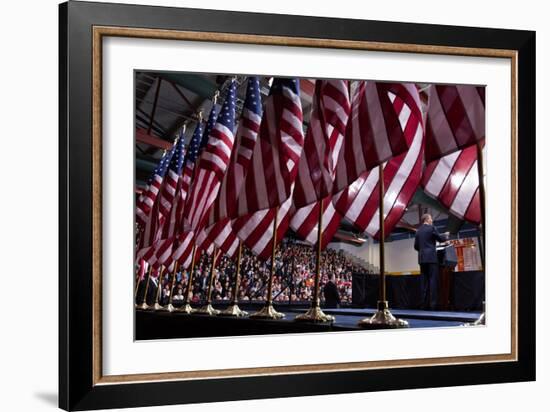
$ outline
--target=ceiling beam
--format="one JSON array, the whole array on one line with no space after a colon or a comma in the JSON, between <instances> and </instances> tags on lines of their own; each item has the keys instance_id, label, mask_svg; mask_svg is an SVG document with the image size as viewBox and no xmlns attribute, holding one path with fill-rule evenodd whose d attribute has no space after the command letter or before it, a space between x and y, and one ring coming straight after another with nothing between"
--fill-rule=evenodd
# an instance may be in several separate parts
<instances>
[{"instance_id":1,"label":"ceiling beam","mask_svg":"<svg viewBox=\"0 0 550 412\"><path fill-rule=\"evenodd\" d=\"M136 128L136 141L139 142L144 143L157 148L168 150L172 147L172 144L169 142L149 134L146 130L141 128Z\"/></svg>"}]
</instances>

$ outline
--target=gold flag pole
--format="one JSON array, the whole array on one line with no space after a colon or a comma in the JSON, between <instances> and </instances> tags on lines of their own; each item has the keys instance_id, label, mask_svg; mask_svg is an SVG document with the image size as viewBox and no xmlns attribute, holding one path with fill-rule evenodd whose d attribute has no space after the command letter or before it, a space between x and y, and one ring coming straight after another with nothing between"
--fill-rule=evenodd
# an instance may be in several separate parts
<instances>
[{"instance_id":1,"label":"gold flag pole","mask_svg":"<svg viewBox=\"0 0 550 412\"><path fill-rule=\"evenodd\" d=\"M155 303L152 307L153 310L157 311L162 309L163 308L160 304L160 299L162 287L162 278L164 270L164 266L162 266L159 272L158 278L158 282L156 294Z\"/></svg>"},{"instance_id":2,"label":"gold flag pole","mask_svg":"<svg viewBox=\"0 0 550 412\"><path fill-rule=\"evenodd\" d=\"M249 314L245 311L241 310L238 305L238 297L240 281L240 276L242 253L242 242L243 241L239 240L237 263L236 271L234 281L234 285L231 302L227 309L221 312L220 311L220 315L228 316L243 317Z\"/></svg>"},{"instance_id":3,"label":"gold flag pole","mask_svg":"<svg viewBox=\"0 0 550 412\"><path fill-rule=\"evenodd\" d=\"M379 299L377 305L377 310L372 317L363 319L357 325L364 328L378 329L387 328L400 328L409 326L407 321L396 318L390 312L386 298L385 262L385 247L384 210L384 193L385 195L383 164L379 164L379 258L380 262L379 289Z\"/></svg>"},{"instance_id":4,"label":"gold flag pole","mask_svg":"<svg viewBox=\"0 0 550 412\"><path fill-rule=\"evenodd\" d=\"M143 301L141 305L137 306L138 309L144 310L148 310L149 308L149 306L147 304L147 296L150 279L153 268L151 267L149 270L147 277L145 289L144 294Z\"/></svg>"},{"instance_id":5,"label":"gold flag pole","mask_svg":"<svg viewBox=\"0 0 550 412\"><path fill-rule=\"evenodd\" d=\"M159 310L169 312L173 312L175 309L172 303L173 299L173 290L175 285L175 281L177 270L177 262L173 262L174 267L171 278L170 282L169 295L169 300L167 305L166 306L162 306Z\"/></svg>"},{"instance_id":6,"label":"gold flag pole","mask_svg":"<svg viewBox=\"0 0 550 412\"><path fill-rule=\"evenodd\" d=\"M196 314L209 315L216 315L220 313L220 311L213 308L212 304L212 290L214 279L214 274L218 249L214 246L212 257L212 261L208 289L207 288L206 304L194 313Z\"/></svg>"},{"instance_id":7,"label":"gold flag pole","mask_svg":"<svg viewBox=\"0 0 550 412\"><path fill-rule=\"evenodd\" d=\"M483 153L481 143L477 141L476 145L477 151L477 158L478 180L480 204L481 223L480 234L481 235L480 250L482 269L485 270L485 229L486 225L485 218L485 194ZM483 311L478 319L472 323L466 323L465 326L474 326L485 325L486 320L485 307L485 301L483 301Z\"/></svg>"},{"instance_id":8,"label":"gold flag pole","mask_svg":"<svg viewBox=\"0 0 550 412\"><path fill-rule=\"evenodd\" d=\"M319 203L318 229L317 244L316 269L315 275L314 292L310 308L306 313L298 315L295 319L296 321L317 322L332 322L336 319L333 316L325 314L320 307L320 299L319 295L320 283L321 261L322 245L323 208L323 202L322 199Z\"/></svg>"},{"instance_id":9,"label":"gold flag pole","mask_svg":"<svg viewBox=\"0 0 550 412\"><path fill-rule=\"evenodd\" d=\"M136 284L135 288L134 297L136 308L137 306L137 302L136 302L137 298L138 291L140 283L141 283L139 271L136 277Z\"/></svg>"},{"instance_id":10,"label":"gold flag pole","mask_svg":"<svg viewBox=\"0 0 550 412\"><path fill-rule=\"evenodd\" d=\"M263 319L280 319L285 317L285 314L279 312L274 309L272 302L272 292L273 280L275 272L275 259L277 240L277 230L278 210L280 209L276 206L273 227L272 248L271 265L270 276L268 282L268 292L267 301L264 307L258 311L250 315L250 318Z\"/></svg>"},{"instance_id":11,"label":"gold flag pole","mask_svg":"<svg viewBox=\"0 0 550 412\"><path fill-rule=\"evenodd\" d=\"M175 311L189 314L194 313L195 309L191 308L190 302L193 290L192 288L193 282L194 271L195 261L196 249L196 245L194 244L192 252L192 259L188 278L188 282L185 297L184 304L179 308Z\"/></svg>"}]
</instances>

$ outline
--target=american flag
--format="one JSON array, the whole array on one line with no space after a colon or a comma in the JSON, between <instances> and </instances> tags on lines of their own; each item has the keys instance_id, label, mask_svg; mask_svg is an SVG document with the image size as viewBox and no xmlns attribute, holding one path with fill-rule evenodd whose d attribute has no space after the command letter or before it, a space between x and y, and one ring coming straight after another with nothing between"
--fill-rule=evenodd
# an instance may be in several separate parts
<instances>
[{"instance_id":1,"label":"american flag","mask_svg":"<svg viewBox=\"0 0 550 412\"><path fill-rule=\"evenodd\" d=\"M152 208L148 215L142 214L142 217L146 217L145 223L139 226L137 251L136 256L138 260L142 258L147 261L153 257L155 250L152 246L160 239L161 233L161 229L164 222L164 218L159 212L159 202L157 201L158 193L161 189L164 178L174 152L174 148L164 153L159 163L155 169L148 185L142 196L147 197L141 202L138 200L136 216L144 210L144 204Z\"/></svg>"},{"instance_id":2,"label":"american flag","mask_svg":"<svg viewBox=\"0 0 550 412\"><path fill-rule=\"evenodd\" d=\"M335 168L344 139L350 110L350 101L347 80L317 80L315 90L312 113L304 144L304 149L300 160L293 197L295 206L299 208L326 198L333 190L333 184L336 168Z\"/></svg>"},{"instance_id":3,"label":"american flag","mask_svg":"<svg viewBox=\"0 0 550 412\"><path fill-rule=\"evenodd\" d=\"M217 100L218 92L216 92L216 96L214 97L212 105L207 122L206 121L206 126L203 132L202 137L199 144L199 156L207 145L210 133L214 127L216 123L219 112L220 106L218 106L216 102Z\"/></svg>"},{"instance_id":4,"label":"american flag","mask_svg":"<svg viewBox=\"0 0 550 412\"><path fill-rule=\"evenodd\" d=\"M180 229L182 216L181 213L185 196L182 192L182 175L185 153L184 137L182 131L175 146L175 151L170 163L163 187L159 203L159 211L166 217L162 229L162 239L155 243L155 253L156 259L149 259L149 262L156 266L161 265L169 266L171 262L170 256L178 233Z\"/></svg>"},{"instance_id":5,"label":"american flag","mask_svg":"<svg viewBox=\"0 0 550 412\"><path fill-rule=\"evenodd\" d=\"M237 196L241 188L248 170L252 156L253 151L260 127L262 112L262 106L259 79L256 77L249 77L247 84L247 89L246 96L235 140L235 147L232 153L227 172L224 176L217 199L213 205L209 218L208 225L223 221L231 215L235 214L235 210L237 205Z\"/></svg>"},{"instance_id":6,"label":"american flag","mask_svg":"<svg viewBox=\"0 0 550 412\"><path fill-rule=\"evenodd\" d=\"M180 220L178 223L179 227L179 231L183 231L183 215L184 209L188 196L191 182L193 178L196 162L199 155L200 145L203 134L203 128L202 121L199 119L195 130L188 146L185 156L184 164L181 179L181 187L180 194L181 198L178 204L178 216L180 216Z\"/></svg>"},{"instance_id":7,"label":"american flag","mask_svg":"<svg viewBox=\"0 0 550 412\"><path fill-rule=\"evenodd\" d=\"M136 204L136 220L141 227L144 228L149 219L152 210L160 190L169 164L174 150L172 149L163 154L163 155L148 181L145 189L140 195Z\"/></svg>"},{"instance_id":8,"label":"american flag","mask_svg":"<svg viewBox=\"0 0 550 412\"><path fill-rule=\"evenodd\" d=\"M180 183L180 178L184 163L185 149L183 132L180 132L180 134L174 148L174 152L167 170L159 201L159 211L167 219L164 226L163 237L172 236L175 230L177 216L176 213L176 207L181 195L178 193L181 186Z\"/></svg>"},{"instance_id":9,"label":"american flag","mask_svg":"<svg viewBox=\"0 0 550 412\"><path fill-rule=\"evenodd\" d=\"M226 221L225 224L216 225L210 228L220 228L214 232L208 228L204 228L199 234L196 239L197 251L205 251L208 255L212 254L215 247L216 247L231 258L234 258L238 248L239 240L232 228L230 221Z\"/></svg>"},{"instance_id":10,"label":"american flag","mask_svg":"<svg viewBox=\"0 0 550 412\"><path fill-rule=\"evenodd\" d=\"M234 141L236 86L236 81L232 79L222 109L208 137L208 141L199 158L188 200L185 207L184 214L189 230L199 233L203 226L213 203L217 195L224 175L228 166Z\"/></svg>"},{"instance_id":11,"label":"american flag","mask_svg":"<svg viewBox=\"0 0 550 412\"><path fill-rule=\"evenodd\" d=\"M194 248L194 243L195 237L194 232L190 231L184 231L177 236L177 244L174 248L170 259L177 262L185 269L186 269L190 266L192 257L192 252Z\"/></svg>"},{"instance_id":12,"label":"american flag","mask_svg":"<svg viewBox=\"0 0 550 412\"><path fill-rule=\"evenodd\" d=\"M253 149L260 127L262 108L259 79L255 77L248 77L246 96L235 140L235 145L226 174L224 176L218 195L212 207L207 226L199 236L201 244L207 242L216 244L225 254L233 257L237 249L238 239L232 229L232 225L229 218L231 211L235 211L237 204L237 197L249 167Z\"/></svg>"},{"instance_id":13,"label":"american flag","mask_svg":"<svg viewBox=\"0 0 550 412\"><path fill-rule=\"evenodd\" d=\"M290 210L292 203L292 197L289 197L282 205L277 208L267 209L261 210L250 215L233 221L233 228L239 238L242 240L243 244L262 260L266 260L271 257L273 243L273 231L275 212L277 209L277 232L276 243L280 242L284 236L289 226L290 220Z\"/></svg>"},{"instance_id":14,"label":"american flag","mask_svg":"<svg viewBox=\"0 0 550 412\"><path fill-rule=\"evenodd\" d=\"M387 161L384 166L384 187L386 188L384 196L384 223L385 233L389 234L402 217L420 182L422 171L423 139L423 127L420 98L416 87L409 89L411 98L406 105L404 100L391 93L389 97L404 133L404 137L409 148L406 152ZM378 237L379 227L379 170L377 169L362 174L353 184L333 198L335 209L343 215L361 231L365 231L373 237Z\"/></svg>"},{"instance_id":15,"label":"american flag","mask_svg":"<svg viewBox=\"0 0 550 412\"><path fill-rule=\"evenodd\" d=\"M427 194L436 199L454 215L475 224L480 224L481 220L479 184L479 179L477 161L477 147L474 145L452 153L443 157L438 160L430 162L426 167L422 180L422 186Z\"/></svg>"},{"instance_id":16,"label":"american flag","mask_svg":"<svg viewBox=\"0 0 550 412\"><path fill-rule=\"evenodd\" d=\"M304 141L302 125L303 116L299 94L299 79L276 78L273 82L265 107L258 138L252 156L250 171L247 175L238 197L238 209L234 217L249 215L260 210L273 208L282 205L291 195L291 189L297 173L297 165L301 155Z\"/></svg>"},{"instance_id":17,"label":"american flag","mask_svg":"<svg viewBox=\"0 0 550 412\"><path fill-rule=\"evenodd\" d=\"M318 227L320 207L321 201L307 205L298 209L293 208L291 215L290 226L303 240L312 245L316 245L318 241ZM342 215L336 211L332 202L332 196L329 196L322 200L323 204L322 231L321 248L324 249L332 239L334 235L337 231L340 225Z\"/></svg>"},{"instance_id":18,"label":"american flag","mask_svg":"<svg viewBox=\"0 0 550 412\"><path fill-rule=\"evenodd\" d=\"M162 259L166 265L170 265L172 261L176 261L187 268L190 263L190 257L193 246L194 233L191 231L184 231L183 224L183 212L187 198L187 194L189 190L190 184L193 178L193 174L199 153L201 140L203 136L203 129L202 122L199 120L192 136L185 155L184 164L181 177L180 195L180 200L177 205L177 214L180 216L175 234L176 236L176 244L171 246L171 252ZM170 247L167 242L166 247Z\"/></svg>"},{"instance_id":19,"label":"american flag","mask_svg":"<svg viewBox=\"0 0 550 412\"><path fill-rule=\"evenodd\" d=\"M483 145L485 133L485 88L475 86L444 86L434 85L429 89L429 106L427 119L426 142L426 159L427 163L422 180L422 185L426 193L440 202L453 214L461 219L477 224L481 223L479 176L477 161L477 144Z\"/></svg>"},{"instance_id":20,"label":"american flag","mask_svg":"<svg viewBox=\"0 0 550 412\"><path fill-rule=\"evenodd\" d=\"M411 84L374 82L370 81L361 81L353 93L351 113L348 123L345 140L339 156L334 187L334 193L341 191L354 182L365 172L394 157L408 150L408 144L390 98L391 94L398 96L408 104L414 100L411 94L412 88L418 96L415 86Z\"/></svg>"},{"instance_id":21,"label":"american flag","mask_svg":"<svg viewBox=\"0 0 550 412\"><path fill-rule=\"evenodd\" d=\"M426 163L440 158L446 155L481 141L485 136L485 91L483 87L460 85L455 86L433 85L430 91L428 112L426 124L426 144L425 155Z\"/></svg>"}]
</instances>

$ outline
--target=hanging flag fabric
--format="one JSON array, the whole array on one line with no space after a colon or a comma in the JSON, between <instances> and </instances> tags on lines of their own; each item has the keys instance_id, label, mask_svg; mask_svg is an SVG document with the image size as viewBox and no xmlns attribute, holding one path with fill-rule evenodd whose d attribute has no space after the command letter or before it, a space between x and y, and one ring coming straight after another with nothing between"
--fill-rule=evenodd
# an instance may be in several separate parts
<instances>
[{"instance_id":1,"label":"hanging flag fabric","mask_svg":"<svg viewBox=\"0 0 550 412\"><path fill-rule=\"evenodd\" d=\"M237 131L234 147L228 167L219 190L218 196L212 207L209 217L208 225L210 226L215 223L226 220L230 215L234 215L237 204L237 198L249 168L255 143L259 132L262 114L262 106L259 79L253 76L248 78L246 96Z\"/></svg>"},{"instance_id":2,"label":"hanging flag fabric","mask_svg":"<svg viewBox=\"0 0 550 412\"><path fill-rule=\"evenodd\" d=\"M216 247L231 258L234 258L236 254L239 242L238 238L234 232L230 221L225 221L225 224L218 226L222 229L213 233L207 228L203 229L197 237L196 241L196 245L199 251L204 251L211 256ZM217 224L211 228L219 225Z\"/></svg>"},{"instance_id":3,"label":"hanging flag fabric","mask_svg":"<svg viewBox=\"0 0 550 412\"><path fill-rule=\"evenodd\" d=\"M149 180L145 189L139 197L136 203L136 220L138 224L144 228L149 219L152 210L163 182L169 164L174 151L173 147L172 149L164 153L158 164L154 170Z\"/></svg>"},{"instance_id":4,"label":"hanging flag fabric","mask_svg":"<svg viewBox=\"0 0 550 412\"><path fill-rule=\"evenodd\" d=\"M469 146L467 148L454 152L428 164L425 169L422 180L422 185L426 193L437 200L453 214L459 218L479 225L481 221L478 166L477 165L477 146Z\"/></svg>"},{"instance_id":5,"label":"hanging flag fabric","mask_svg":"<svg viewBox=\"0 0 550 412\"><path fill-rule=\"evenodd\" d=\"M216 104L217 96L213 100L208 119L201 138L199 144L199 150L198 154L200 155L206 146L207 146L210 133L213 129L216 123L220 110L220 106ZM217 91L216 96L219 95Z\"/></svg>"},{"instance_id":6,"label":"hanging flag fabric","mask_svg":"<svg viewBox=\"0 0 550 412\"><path fill-rule=\"evenodd\" d=\"M166 218L162 228L162 239L155 243L155 258L149 259L149 262L155 266L165 265L166 268L171 264L170 256L180 228L182 215L181 213L186 195L182 193L183 171L185 160L184 139L183 132L181 132L177 142L175 152L170 163L161 194L159 204L159 209Z\"/></svg>"},{"instance_id":7,"label":"hanging flag fabric","mask_svg":"<svg viewBox=\"0 0 550 412\"><path fill-rule=\"evenodd\" d=\"M174 147L174 151L165 176L164 182L159 200L159 211L166 219L163 230L163 237L165 238L174 234L176 226L176 221L177 217L176 212L177 204L181 196L179 192L181 187L180 178L183 168L185 152L184 137L181 132Z\"/></svg>"},{"instance_id":8,"label":"hanging flag fabric","mask_svg":"<svg viewBox=\"0 0 550 412\"><path fill-rule=\"evenodd\" d=\"M406 152L391 159L384 164L384 221L385 233L389 234L402 217L420 182L422 171L423 143L423 124L418 93L415 88L408 90L413 98L408 100L410 104L405 104L404 100L390 92L391 107L397 115L409 148ZM377 239L379 230L379 169L364 172L352 185L333 197L334 208L361 231L365 231ZM410 103L416 105L411 107Z\"/></svg>"},{"instance_id":9,"label":"hanging flag fabric","mask_svg":"<svg viewBox=\"0 0 550 412\"><path fill-rule=\"evenodd\" d=\"M318 241L318 228L320 205L321 201L298 209L292 208L291 213L290 228L295 231L298 236L311 245L316 245ZM323 199L322 235L321 244L321 248L324 249L332 239L334 235L337 231L340 225L342 215L336 211L332 202L332 196Z\"/></svg>"},{"instance_id":10,"label":"hanging flag fabric","mask_svg":"<svg viewBox=\"0 0 550 412\"><path fill-rule=\"evenodd\" d=\"M399 96L421 119L420 104L418 93L414 84L406 83L387 83L368 81L359 82L353 94L351 113L348 121L344 143L339 155L333 192L337 193L352 184L365 172L370 170L384 162L407 151L409 146L400 122L394 109L390 96Z\"/></svg>"},{"instance_id":11,"label":"hanging flag fabric","mask_svg":"<svg viewBox=\"0 0 550 412\"><path fill-rule=\"evenodd\" d=\"M154 256L155 250L153 246L161 238L161 229L166 218L160 213L159 209L158 194L162 188L162 183L174 152L174 146L172 149L165 153L155 169L148 185L136 205L136 215L138 218L138 226L136 252L136 260L143 259L148 262Z\"/></svg>"},{"instance_id":12,"label":"hanging flag fabric","mask_svg":"<svg viewBox=\"0 0 550 412\"><path fill-rule=\"evenodd\" d=\"M178 204L180 207L179 214L183 215L184 207L188 197L190 186L193 176L196 163L198 158L201 140L204 133L202 123L199 121L186 151L183 169L181 179L180 203ZM179 231L183 230L183 216L180 216Z\"/></svg>"},{"instance_id":13,"label":"hanging flag fabric","mask_svg":"<svg viewBox=\"0 0 550 412\"><path fill-rule=\"evenodd\" d=\"M427 163L469 146L473 145L485 138L485 91L484 87L464 85L449 86L443 85L434 85L430 87L428 111L426 125L426 139L425 158Z\"/></svg>"},{"instance_id":14,"label":"hanging flag fabric","mask_svg":"<svg viewBox=\"0 0 550 412\"><path fill-rule=\"evenodd\" d=\"M274 208L283 204L291 196L291 187L296 177L297 165L301 155L304 141L302 125L303 116L299 94L299 79L277 78L273 82L269 96L266 101L259 134L253 151L250 170L246 177L238 196L238 207L236 212L232 214L232 218L249 215L261 210Z\"/></svg>"},{"instance_id":15,"label":"hanging flag fabric","mask_svg":"<svg viewBox=\"0 0 550 412\"><path fill-rule=\"evenodd\" d=\"M248 77L246 96L235 140L235 144L227 171L224 177L217 197L210 212L207 226L201 233L201 243L207 242L215 244L226 254L232 257L236 252L238 244L238 239L232 229L232 224L229 216L235 213L237 205L237 197L249 169L253 150L260 129L262 106L259 81L257 77Z\"/></svg>"},{"instance_id":16,"label":"hanging flag fabric","mask_svg":"<svg viewBox=\"0 0 550 412\"><path fill-rule=\"evenodd\" d=\"M191 190L184 212L186 229L198 233L203 226L213 203L217 195L224 175L228 166L234 141L236 87L236 83L233 79L230 84L224 104L215 124L210 133L207 144L200 155L192 184Z\"/></svg>"},{"instance_id":17,"label":"hanging flag fabric","mask_svg":"<svg viewBox=\"0 0 550 412\"><path fill-rule=\"evenodd\" d=\"M192 252L194 248L194 244L195 238L194 232L190 231L184 231L177 236L177 242L174 248L170 257L171 260L177 262L184 270L190 267L192 259Z\"/></svg>"},{"instance_id":18,"label":"hanging flag fabric","mask_svg":"<svg viewBox=\"0 0 550 412\"><path fill-rule=\"evenodd\" d=\"M351 108L347 81L341 80L317 80L315 90L312 113L305 139L303 152L301 157L293 196L295 207L300 208L325 198L333 192L333 183L340 151L346 132L346 128Z\"/></svg>"},{"instance_id":19,"label":"hanging flag fabric","mask_svg":"<svg viewBox=\"0 0 550 412\"><path fill-rule=\"evenodd\" d=\"M272 255L273 239L273 228L276 208L271 209L265 209L254 213L245 217L233 221L233 229L246 247L252 251L256 256L263 260L269 259ZM290 222L290 208L292 204L292 199L290 196L281 206L277 208L277 229L276 244L280 242L286 233Z\"/></svg>"}]
</instances>

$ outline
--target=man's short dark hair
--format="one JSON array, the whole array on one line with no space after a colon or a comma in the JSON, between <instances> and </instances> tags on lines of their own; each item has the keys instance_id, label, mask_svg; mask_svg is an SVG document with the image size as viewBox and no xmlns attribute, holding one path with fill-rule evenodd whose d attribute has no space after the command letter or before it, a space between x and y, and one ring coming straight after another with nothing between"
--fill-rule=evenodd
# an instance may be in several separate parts
<instances>
[{"instance_id":1,"label":"man's short dark hair","mask_svg":"<svg viewBox=\"0 0 550 412\"><path fill-rule=\"evenodd\" d=\"M426 222L433 217L428 213L426 213L421 216L421 223L425 223Z\"/></svg>"}]
</instances>

